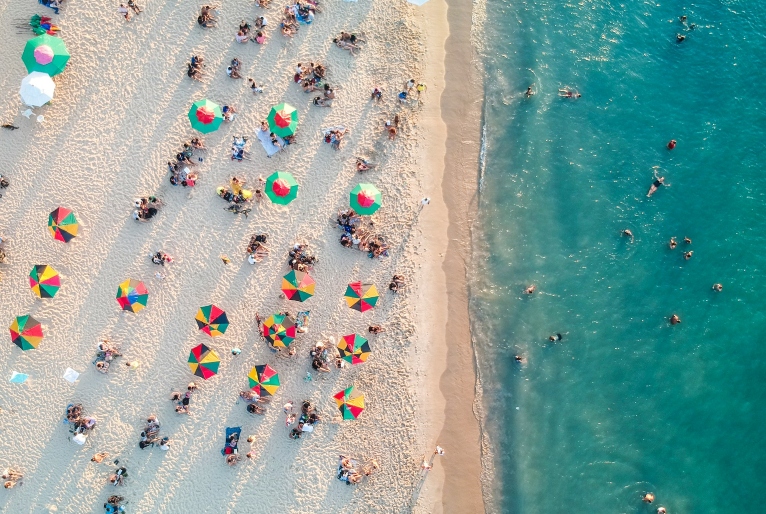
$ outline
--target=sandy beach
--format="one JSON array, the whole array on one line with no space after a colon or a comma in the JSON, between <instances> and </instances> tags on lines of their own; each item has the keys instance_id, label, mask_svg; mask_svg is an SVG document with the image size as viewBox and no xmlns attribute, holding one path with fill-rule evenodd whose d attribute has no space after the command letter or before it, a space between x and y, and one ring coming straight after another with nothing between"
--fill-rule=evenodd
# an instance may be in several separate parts
<instances>
[{"instance_id":1,"label":"sandy beach","mask_svg":"<svg viewBox=\"0 0 766 514\"><path fill-rule=\"evenodd\" d=\"M0 267L0 320L9 325L16 316L30 314L42 323L45 337L37 349L22 352L6 335L1 349L0 466L20 469L25 477L19 486L0 494L2 512L100 512L109 494L123 495L127 512L481 512L478 424L473 413L472 362L462 259L449 240L464 219L455 214L464 204L448 191L457 186L449 168L452 132L449 117L457 95L445 86L445 44L457 10L440 0L418 7L402 2L326 1L311 25L302 25L293 39L279 35L280 4L264 10L245 0L220 3L217 28L203 29L195 21L203 2L138 3L144 11L126 23L113 4L66 1L55 21L72 56L65 71L57 76L54 102L34 111L45 120L25 119L17 88L27 72L19 56L33 32L23 26L34 13L52 16L52 11L29 0L0 9L0 26L8 35L0 63L6 71L0 78L2 121L20 128L1 131L0 172L12 182L0 199L0 230L7 259ZM376 231L390 241L390 257L379 260L340 245L337 211L348 207L349 192L358 182L372 182L383 194L383 207L372 217ZM291 172L299 183L298 199L286 206L254 202L248 218L228 212L214 190L236 175L252 186L276 170ZM373 355L361 365L314 374L308 352L316 342L357 332L369 337ZM301 113L296 144L268 159L254 134L272 106L285 100ZM294 356L274 353L259 334L255 318L283 311L310 311L308 331L297 336ZM282 277L288 272L288 249L303 242L319 260L311 274L317 282L316 296L301 304L279 297ZM248 370L267 363L279 373L281 386L263 416L249 415L237 392L248 388ZM337 96L331 109L317 107L292 79L298 62L322 62ZM209 150L195 155L199 181L193 189L169 184L166 164L191 137L201 136ZM194 132L186 117L192 102L204 98L237 108L236 118L208 136ZM310 399L322 418L315 431L296 441L289 438L281 405ZM355 487L335 479L339 455L378 460L381 469ZM48 263L61 274L62 287L54 299L37 299L27 285L30 268ZM66 244L54 240L47 231L48 213L60 205L72 210L81 224L78 237ZM190 349L203 342L221 355L220 374L206 381L192 375L187 364ZM382 296L372 313L349 310L342 298L348 282L376 283ZM135 314L121 310L114 298L118 284L130 278L144 281L149 291L147 308ZM194 318L199 307L213 303L225 310L231 323L224 336L212 339L198 331ZM78 403L98 421L83 447L73 442L64 418L69 403ZM366 396L366 409L357 420L338 421L333 393L352 385ZM169 451L137 447L145 419L154 413L171 442ZM226 427L242 427L241 453L252 450L254 457L229 468L221 455ZM258 15L268 19L266 44L237 44L234 37L241 20L252 21ZM119 345L123 355L106 375L93 366L98 341L104 337ZM154 194L165 203L155 218L144 224L131 219L134 199ZM189 416L176 414L169 395L192 381L198 384ZM268 233L269 258L249 265L244 249L254 233ZM342 30L364 34L365 41L356 58L331 43ZM395 96L410 77L429 86L421 101L401 105ZM351 129L338 152L324 143L321 130L338 125ZM240 162L229 159L232 136L248 136L251 159ZM186 77L186 63L194 54L205 56L206 74L200 83ZM419 463L438 443L447 450L425 477ZM119 464L130 471L126 486L114 488L107 479ZM398 113L403 121L395 141L387 139L383 123ZM405 275L408 287L397 295L386 290L392 274ZM241 59L243 80L227 78L226 65L234 57ZM161 269L149 257L161 249L175 260ZM357 155L377 164L361 175L354 166ZM74 385L61 378L68 367L81 373ZM378 85L385 93L381 103L370 101L370 91ZM13 371L30 375L24 384L8 383ZM265 92L254 95L246 85L250 76ZM97 451L110 453L100 465L89 460ZM370 324L381 324L387 332L367 335ZM426 195L433 201L418 215L419 200ZM470 165L470 151L455 163Z\"/></svg>"}]
</instances>

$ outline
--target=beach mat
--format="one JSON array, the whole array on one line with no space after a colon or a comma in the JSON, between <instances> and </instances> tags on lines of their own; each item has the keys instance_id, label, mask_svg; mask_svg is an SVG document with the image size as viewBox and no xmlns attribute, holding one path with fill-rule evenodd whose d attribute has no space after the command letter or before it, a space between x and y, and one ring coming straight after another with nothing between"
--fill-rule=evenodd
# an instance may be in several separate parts
<instances>
[{"instance_id":1,"label":"beach mat","mask_svg":"<svg viewBox=\"0 0 766 514\"><path fill-rule=\"evenodd\" d=\"M221 451L222 455L226 455L225 451L229 441L229 437L233 434L237 434L238 440L241 435L241 427L227 427L225 434L225 443L224 447Z\"/></svg>"},{"instance_id":2,"label":"beach mat","mask_svg":"<svg viewBox=\"0 0 766 514\"><path fill-rule=\"evenodd\" d=\"M269 157L270 157L279 152L280 148L272 144L270 136L270 133L260 130L256 130L256 135L263 147ZM284 146L284 140L277 136L280 143Z\"/></svg>"}]
</instances>

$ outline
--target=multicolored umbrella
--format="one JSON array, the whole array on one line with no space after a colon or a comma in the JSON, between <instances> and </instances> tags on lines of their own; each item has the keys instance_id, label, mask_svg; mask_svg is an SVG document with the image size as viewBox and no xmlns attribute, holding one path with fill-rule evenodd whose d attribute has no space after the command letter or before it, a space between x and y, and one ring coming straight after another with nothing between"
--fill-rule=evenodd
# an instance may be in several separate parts
<instances>
[{"instance_id":1,"label":"multicolored umbrella","mask_svg":"<svg viewBox=\"0 0 766 514\"><path fill-rule=\"evenodd\" d=\"M357 364L365 362L371 353L368 340L357 334L351 334L349 335L343 336L337 346L340 352L341 358L352 364Z\"/></svg>"},{"instance_id":2,"label":"multicolored umbrella","mask_svg":"<svg viewBox=\"0 0 766 514\"><path fill-rule=\"evenodd\" d=\"M69 53L63 40L46 34L41 35L27 41L21 57L29 73L36 71L42 72L51 76L55 76L63 71L70 57Z\"/></svg>"},{"instance_id":3,"label":"multicolored umbrella","mask_svg":"<svg viewBox=\"0 0 766 514\"><path fill-rule=\"evenodd\" d=\"M281 289L289 300L293 300L302 302L312 297L315 291L315 280L305 272L293 270L283 277Z\"/></svg>"},{"instance_id":4,"label":"multicolored umbrella","mask_svg":"<svg viewBox=\"0 0 766 514\"><path fill-rule=\"evenodd\" d=\"M66 243L78 235L79 224L72 211L62 207L58 207L49 214L48 227L50 232L55 239Z\"/></svg>"},{"instance_id":5,"label":"multicolored umbrella","mask_svg":"<svg viewBox=\"0 0 766 514\"><path fill-rule=\"evenodd\" d=\"M272 315L263 322L262 335L276 347L287 347L290 343L294 341L296 334L296 327L293 320L289 316L283 315Z\"/></svg>"},{"instance_id":6,"label":"multicolored umbrella","mask_svg":"<svg viewBox=\"0 0 766 514\"><path fill-rule=\"evenodd\" d=\"M116 296L117 302L123 310L127 310L136 313L146 307L148 296L148 291L142 281L129 279L119 284Z\"/></svg>"},{"instance_id":7,"label":"multicolored umbrella","mask_svg":"<svg viewBox=\"0 0 766 514\"><path fill-rule=\"evenodd\" d=\"M374 284L364 284L360 282L349 283L344 297L349 307L360 312L365 312L372 309L376 304L379 298L378 290Z\"/></svg>"},{"instance_id":8,"label":"multicolored umbrella","mask_svg":"<svg viewBox=\"0 0 766 514\"><path fill-rule=\"evenodd\" d=\"M218 129L223 121L223 114L219 105L204 98L193 103L188 114L189 119L193 128L203 133L209 133Z\"/></svg>"},{"instance_id":9,"label":"multicolored umbrella","mask_svg":"<svg viewBox=\"0 0 766 514\"><path fill-rule=\"evenodd\" d=\"M226 312L214 305L207 305L199 309L195 318L199 329L211 337L215 337L223 335L227 330L229 323Z\"/></svg>"},{"instance_id":10,"label":"multicolored umbrella","mask_svg":"<svg viewBox=\"0 0 766 514\"><path fill-rule=\"evenodd\" d=\"M372 215L380 208L382 200L382 196L379 190L374 185L362 183L356 186L350 193L350 206L358 213L362 215Z\"/></svg>"},{"instance_id":11,"label":"multicolored umbrella","mask_svg":"<svg viewBox=\"0 0 766 514\"><path fill-rule=\"evenodd\" d=\"M252 368L248 374L249 384L250 388L260 396L272 396L280 386L279 376L274 369L267 365L260 365Z\"/></svg>"},{"instance_id":12,"label":"multicolored umbrella","mask_svg":"<svg viewBox=\"0 0 766 514\"><path fill-rule=\"evenodd\" d=\"M23 102L27 105L33 107L39 107L44 105L52 100L54 96L55 84L49 75L45 73L35 71L26 76L22 81L19 93Z\"/></svg>"},{"instance_id":13,"label":"multicolored umbrella","mask_svg":"<svg viewBox=\"0 0 766 514\"><path fill-rule=\"evenodd\" d=\"M29 315L23 315L15 318L10 327L9 326L12 341L23 350L36 349L43 338L42 326L39 322Z\"/></svg>"},{"instance_id":14,"label":"multicolored umbrella","mask_svg":"<svg viewBox=\"0 0 766 514\"><path fill-rule=\"evenodd\" d=\"M267 195L274 204L286 205L293 201L297 196L299 185L290 172L286 172L276 171L267 178L265 189Z\"/></svg>"},{"instance_id":15,"label":"multicolored umbrella","mask_svg":"<svg viewBox=\"0 0 766 514\"><path fill-rule=\"evenodd\" d=\"M340 411L342 413L343 419L357 419L365 407L364 399L364 395L352 396L354 390L354 386L350 386L344 390L339 392L333 396Z\"/></svg>"},{"instance_id":16,"label":"multicolored umbrella","mask_svg":"<svg viewBox=\"0 0 766 514\"><path fill-rule=\"evenodd\" d=\"M207 380L218 373L220 362L220 358L216 352L202 343L192 349L189 355L188 364L193 374Z\"/></svg>"},{"instance_id":17,"label":"multicolored umbrella","mask_svg":"<svg viewBox=\"0 0 766 514\"><path fill-rule=\"evenodd\" d=\"M272 108L267 118L267 121L271 132L280 137L284 137L293 135L297 129L298 121L298 112L296 108L286 103L280 103Z\"/></svg>"},{"instance_id":18,"label":"multicolored umbrella","mask_svg":"<svg viewBox=\"0 0 766 514\"><path fill-rule=\"evenodd\" d=\"M58 272L49 265L35 265L32 269L29 275L29 281L30 287L39 298L54 298L60 287L60 276Z\"/></svg>"}]
</instances>

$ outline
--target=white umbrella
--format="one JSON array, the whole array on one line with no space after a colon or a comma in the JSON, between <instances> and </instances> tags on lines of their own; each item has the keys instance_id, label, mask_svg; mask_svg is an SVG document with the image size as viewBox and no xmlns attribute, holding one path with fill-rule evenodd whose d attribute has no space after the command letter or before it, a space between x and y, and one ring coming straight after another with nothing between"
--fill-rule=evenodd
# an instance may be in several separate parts
<instances>
[{"instance_id":1,"label":"white umbrella","mask_svg":"<svg viewBox=\"0 0 766 514\"><path fill-rule=\"evenodd\" d=\"M22 80L21 87L19 93L24 103L33 107L38 107L47 103L53 99L55 87L55 84L49 75L45 73L35 71L31 73Z\"/></svg>"}]
</instances>

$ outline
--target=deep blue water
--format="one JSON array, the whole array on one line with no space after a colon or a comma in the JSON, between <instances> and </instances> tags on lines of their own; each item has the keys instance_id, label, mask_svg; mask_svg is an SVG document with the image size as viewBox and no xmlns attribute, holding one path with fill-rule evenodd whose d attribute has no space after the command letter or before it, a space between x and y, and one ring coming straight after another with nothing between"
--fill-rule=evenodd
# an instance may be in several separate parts
<instances>
[{"instance_id":1,"label":"deep blue water","mask_svg":"<svg viewBox=\"0 0 766 514\"><path fill-rule=\"evenodd\" d=\"M764 321L766 198L765 160L766 4L756 1L645 2L487 0L482 53L485 76L486 152L482 176L471 288L472 318L495 481L491 508L502 513L641 513L665 506L669 513L765 513L766 375ZM655 169L670 185L646 197ZM558 97L558 89L568 85L583 95L576 101ZM651 507L640 502L645 490L657 495ZM677 20L682 14L697 27L691 31ZM550 344L547 336L562 332L563 342ZM672 327L667 320L675 312L683 322ZM528 99L522 94L531 83L537 94ZM523 367L514 362L516 353L528 359ZM530 283L538 288L532 296L522 292ZM679 141L674 151L665 147L670 138ZM667 244L673 235L679 242L674 251ZM725 286L719 294L710 288L715 282ZM636 238L620 236L628 228ZM688 37L677 44L677 32Z\"/></svg>"}]
</instances>

